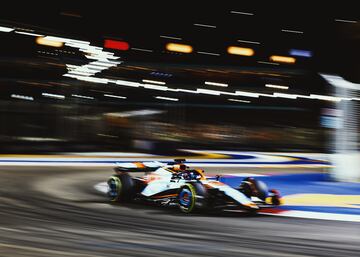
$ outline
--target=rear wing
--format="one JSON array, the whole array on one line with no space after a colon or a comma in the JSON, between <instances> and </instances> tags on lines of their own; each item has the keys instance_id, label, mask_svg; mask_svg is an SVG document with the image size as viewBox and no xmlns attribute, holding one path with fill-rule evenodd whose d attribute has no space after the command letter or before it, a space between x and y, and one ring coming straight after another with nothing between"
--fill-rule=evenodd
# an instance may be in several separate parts
<instances>
[{"instance_id":1,"label":"rear wing","mask_svg":"<svg viewBox=\"0 0 360 257\"><path fill-rule=\"evenodd\" d=\"M113 169L117 172L152 172L163 166L164 166L164 164L160 162L154 161L152 162L142 162L122 163L116 163L117 165L118 166Z\"/></svg>"}]
</instances>

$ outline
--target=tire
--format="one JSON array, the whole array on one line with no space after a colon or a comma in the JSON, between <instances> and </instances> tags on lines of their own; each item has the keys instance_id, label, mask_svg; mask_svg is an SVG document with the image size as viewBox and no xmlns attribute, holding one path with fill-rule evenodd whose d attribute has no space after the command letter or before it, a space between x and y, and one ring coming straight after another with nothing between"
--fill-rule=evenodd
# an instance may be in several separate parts
<instances>
[{"instance_id":1,"label":"tire","mask_svg":"<svg viewBox=\"0 0 360 257\"><path fill-rule=\"evenodd\" d=\"M133 180L129 174L125 173L111 176L108 180L107 183L109 187L108 196L111 202L128 202L132 200L134 198L135 194L135 184Z\"/></svg>"},{"instance_id":2,"label":"tire","mask_svg":"<svg viewBox=\"0 0 360 257\"><path fill-rule=\"evenodd\" d=\"M239 187L239 190L249 198L251 198L251 196L253 196L257 197L262 200L263 200L264 202L268 195L268 190L266 184L263 182L250 177L244 179Z\"/></svg>"},{"instance_id":3,"label":"tire","mask_svg":"<svg viewBox=\"0 0 360 257\"><path fill-rule=\"evenodd\" d=\"M178 194L178 203L180 210L184 213L191 213L203 211L205 210L207 206L206 201L207 203L207 191L205 187L200 183L189 183L180 188Z\"/></svg>"},{"instance_id":4,"label":"tire","mask_svg":"<svg viewBox=\"0 0 360 257\"><path fill-rule=\"evenodd\" d=\"M268 191L274 194L273 195L272 197L271 195L271 204L277 206L278 206L282 204L281 197L278 191L273 189L272 189Z\"/></svg>"}]
</instances>

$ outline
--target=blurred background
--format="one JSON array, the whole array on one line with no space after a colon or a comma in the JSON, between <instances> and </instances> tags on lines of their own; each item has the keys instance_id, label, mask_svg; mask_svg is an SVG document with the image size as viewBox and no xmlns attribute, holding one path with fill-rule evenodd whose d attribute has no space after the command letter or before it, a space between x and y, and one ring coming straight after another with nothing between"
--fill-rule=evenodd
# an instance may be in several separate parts
<instances>
[{"instance_id":1,"label":"blurred background","mask_svg":"<svg viewBox=\"0 0 360 257\"><path fill-rule=\"evenodd\" d=\"M164 2L139 3L127 4L111 1L106 4L65 1L55 4L48 2L33 1L29 6L12 4L1 9L0 30L1 45L0 52L0 122L0 152L12 153L76 151L126 151L171 152L181 148L317 152L331 152L334 148L332 140L342 113L336 106L339 101L333 88L321 74L334 74L352 83L359 83L359 34L358 11L346 5L328 4L319 8L300 3L289 6L277 4L265 4L260 1L232 3L201 3L195 6L183 2L172 6Z\"/></svg>"},{"instance_id":2,"label":"blurred background","mask_svg":"<svg viewBox=\"0 0 360 257\"><path fill-rule=\"evenodd\" d=\"M359 116L360 112L360 15L358 5L350 1L135 1L15 1L3 1L0 10L0 256L22 257L75 256L214 256L359 256L360 186ZM229 212L179 215L177 210L131 203L111 203L103 193L108 189L106 181L118 163L156 160L165 163L180 156L192 167L205 168L207 177L220 179L235 188L244 177L253 176L266 182L269 187L280 191L284 204L276 208L263 209L256 215Z\"/></svg>"}]
</instances>

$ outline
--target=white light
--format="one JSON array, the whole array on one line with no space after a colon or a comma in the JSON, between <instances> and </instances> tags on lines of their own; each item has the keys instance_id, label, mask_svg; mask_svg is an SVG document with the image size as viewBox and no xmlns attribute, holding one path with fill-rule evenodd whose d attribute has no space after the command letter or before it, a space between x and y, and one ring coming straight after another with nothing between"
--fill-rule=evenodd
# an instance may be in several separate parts
<instances>
[{"instance_id":1,"label":"white light","mask_svg":"<svg viewBox=\"0 0 360 257\"><path fill-rule=\"evenodd\" d=\"M284 86L271 84L265 84L265 87L271 88L282 89L286 90L290 88L288 86Z\"/></svg>"},{"instance_id":2,"label":"white light","mask_svg":"<svg viewBox=\"0 0 360 257\"><path fill-rule=\"evenodd\" d=\"M179 101L179 99L175 98L165 97L159 96L154 97L157 99L172 101Z\"/></svg>"},{"instance_id":3,"label":"white light","mask_svg":"<svg viewBox=\"0 0 360 257\"><path fill-rule=\"evenodd\" d=\"M102 78L91 77L79 75L71 74L71 73L69 74L64 74L63 76L74 78L78 79L79 80L90 82L106 84L110 81L108 79Z\"/></svg>"},{"instance_id":4,"label":"white light","mask_svg":"<svg viewBox=\"0 0 360 257\"><path fill-rule=\"evenodd\" d=\"M65 96L63 95L56 94L46 93L42 93L42 96L53 98L60 99L65 99Z\"/></svg>"},{"instance_id":5,"label":"white light","mask_svg":"<svg viewBox=\"0 0 360 257\"><path fill-rule=\"evenodd\" d=\"M255 41L241 40L237 40L238 42L247 43L254 44L258 44L258 45L262 43Z\"/></svg>"},{"instance_id":6,"label":"white light","mask_svg":"<svg viewBox=\"0 0 360 257\"><path fill-rule=\"evenodd\" d=\"M206 55L219 56L221 55L217 53L206 52L198 51L197 53Z\"/></svg>"},{"instance_id":7,"label":"white light","mask_svg":"<svg viewBox=\"0 0 360 257\"><path fill-rule=\"evenodd\" d=\"M11 97L14 98L24 100L33 101L34 99L33 97L29 96L14 94L12 94Z\"/></svg>"},{"instance_id":8,"label":"white light","mask_svg":"<svg viewBox=\"0 0 360 257\"><path fill-rule=\"evenodd\" d=\"M72 70L68 72L70 73L68 74L73 74L83 76L88 76L92 75L92 73L81 71Z\"/></svg>"},{"instance_id":9,"label":"white light","mask_svg":"<svg viewBox=\"0 0 360 257\"><path fill-rule=\"evenodd\" d=\"M159 37L163 38L177 40L181 40L183 39L178 37L166 36L162 35Z\"/></svg>"},{"instance_id":10,"label":"white light","mask_svg":"<svg viewBox=\"0 0 360 257\"><path fill-rule=\"evenodd\" d=\"M151 115L163 113L165 112L161 110L151 110L143 109L145 110L140 110L124 112L116 113L109 113L105 114L108 116L119 117L125 117L140 116Z\"/></svg>"},{"instance_id":11,"label":"white light","mask_svg":"<svg viewBox=\"0 0 360 257\"><path fill-rule=\"evenodd\" d=\"M153 50L140 48L131 48L131 50L139 51L148 52L153 52Z\"/></svg>"},{"instance_id":12,"label":"white light","mask_svg":"<svg viewBox=\"0 0 360 257\"><path fill-rule=\"evenodd\" d=\"M277 93L272 94L276 97L291 99L295 99L299 96L294 94L293 94Z\"/></svg>"},{"instance_id":13,"label":"white light","mask_svg":"<svg viewBox=\"0 0 360 257\"><path fill-rule=\"evenodd\" d=\"M14 30L13 28L6 27L0 26L0 32L10 32Z\"/></svg>"},{"instance_id":14,"label":"white light","mask_svg":"<svg viewBox=\"0 0 360 257\"><path fill-rule=\"evenodd\" d=\"M47 36L44 38L51 41L55 41L67 43L75 45L79 45L81 46L88 45L91 43L87 41L83 41L66 38L53 36Z\"/></svg>"},{"instance_id":15,"label":"white light","mask_svg":"<svg viewBox=\"0 0 360 257\"><path fill-rule=\"evenodd\" d=\"M39 37L43 37L43 35L34 33L24 32L19 31L15 31L15 33L25 35L34 36Z\"/></svg>"},{"instance_id":16,"label":"white light","mask_svg":"<svg viewBox=\"0 0 360 257\"><path fill-rule=\"evenodd\" d=\"M213 95L220 95L221 93L221 91L212 90L197 88L197 92L199 93Z\"/></svg>"},{"instance_id":17,"label":"white light","mask_svg":"<svg viewBox=\"0 0 360 257\"><path fill-rule=\"evenodd\" d=\"M292 33L298 34L302 34L305 32L301 31L295 30L282 29L281 31L283 32Z\"/></svg>"},{"instance_id":18,"label":"white light","mask_svg":"<svg viewBox=\"0 0 360 257\"><path fill-rule=\"evenodd\" d=\"M89 99L93 100L94 98L95 97L81 95L73 94L71 95L74 97L86 99Z\"/></svg>"},{"instance_id":19,"label":"white light","mask_svg":"<svg viewBox=\"0 0 360 257\"><path fill-rule=\"evenodd\" d=\"M215 28L217 27L213 25L201 24L199 24L197 23L193 25L203 27L211 28Z\"/></svg>"},{"instance_id":20,"label":"white light","mask_svg":"<svg viewBox=\"0 0 360 257\"><path fill-rule=\"evenodd\" d=\"M199 92L198 91L183 89L169 89L169 91L183 92L188 93L198 94Z\"/></svg>"},{"instance_id":21,"label":"white light","mask_svg":"<svg viewBox=\"0 0 360 257\"><path fill-rule=\"evenodd\" d=\"M149 89L157 90L166 91L168 90L168 87L164 86L153 85L149 84L143 84L143 87Z\"/></svg>"},{"instance_id":22,"label":"white light","mask_svg":"<svg viewBox=\"0 0 360 257\"><path fill-rule=\"evenodd\" d=\"M335 19L336 22L353 23L357 23L357 21L355 20L351 20L339 19Z\"/></svg>"},{"instance_id":23,"label":"white light","mask_svg":"<svg viewBox=\"0 0 360 257\"><path fill-rule=\"evenodd\" d=\"M259 93L255 93L242 91L236 91L235 94L238 95L248 97L258 98L259 97Z\"/></svg>"},{"instance_id":24,"label":"white light","mask_svg":"<svg viewBox=\"0 0 360 257\"><path fill-rule=\"evenodd\" d=\"M228 87L228 84L223 83L211 82L205 81L205 84L208 85L216 86L223 87Z\"/></svg>"},{"instance_id":25,"label":"white light","mask_svg":"<svg viewBox=\"0 0 360 257\"><path fill-rule=\"evenodd\" d=\"M271 62L261 61L257 61L258 63L272 65L281 65L279 63Z\"/></svg>"},{"instance_id":26,"label":"white light","mask_svg":"<svg viewBox=\"0 0 360 257\"><path fill-rule=\"evenodd\" d=\"M116 80L116 84L119 85L127 86L132 87L138 87L142 84L136 82L121 80Z\"/></svg>"},{"instance_id":27,"label":"white light","mask_svg":"<svg viewBox=\"0 0 360 257\"><path fill-rule=\"evenodd\" d=\"M108 94L104 94L104 96L114 98L123 99L127 99L127 97L123 96L114 95Z\"/></svg>"},{"instance_id":28,"label":"white light","mask_svg":"<svg viewBox=\"0 0 360 257\"><path fill-rule=\"evenodd\" d=\"M312 99L325 100L325 101L340 102L342 99L340 97L328 96L324 95L310 94L310 96Z\"/></svg>"},{"instance_id":29,"label":"white light","mask_svg":"<svg viewBox=\"0 0 360 257\"><path fill-rule=\"evenodd\" d=\"M234 11L229 12L233 14L238 14L251 16L255 14L253 13L246 12Z\"/></svg>"},{"instance_id":30,"label":"white light","mask_svg":"<svg viewBox=\"0 0 360 257\"><path fill-rule=\"evenodd\" d=\"M251 103L251 101L236 99L228 99L229 101L238 102L247 103Z\"/></svg>"},{"instance_id":31,"label":"white light","mask_svg":"<svg viewBox=\"0 0 360 257\"><path fill-rule=\"evenodd\" d=\"M143 79L142 82L147 83L151 83L160 85L164 85L167 83L165 82L159 81L149 80Z\"/></svg>"}]
</instances>

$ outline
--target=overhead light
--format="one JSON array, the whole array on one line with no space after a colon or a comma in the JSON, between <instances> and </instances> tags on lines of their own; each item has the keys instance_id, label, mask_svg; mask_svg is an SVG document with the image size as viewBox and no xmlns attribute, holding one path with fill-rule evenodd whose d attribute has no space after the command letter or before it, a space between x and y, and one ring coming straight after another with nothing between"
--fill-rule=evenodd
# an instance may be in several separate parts
<instances>
[{"instance_id":1,"label":"overhead light","mask_svg":"<svg viewBox=\"0 0 360 257\"><path fill-rule=\"evenodd\" d=\"M70 44L75 47L85 47L86 45L90 45L90 42L86 41L78 40L67 38L52 36L46 36L45 38L52 41L56 41Z\"/></svg>"},{"instance_id":2,"label":"overhead light","mask_svg":"<svg viewBox=\"0 0 360 257\"><path fill-rule=\"evenodd\" d=\"M129 49L129 44L128 42L115 40L106 39L104 42L104 47L107 48L114 49L118 50L125 51Z\"/></svg>"},{"instance_id":3,"label":"overhead light","mask_svg":"<svg viewBox=\"0 0 360 257\"><path fill-rule=\"evenodd\" d=\"M45 37L37 37L36 42L37 44L42 45L50 46L55 47L61 47L65 44L63 42L59 41L50 40Z\"/></svg>"},{"instance_id":4,"label":"overhead light","mask_svg":"<svg viewBox=\"0 0 360 257\"><path fill-rule=\"evenodd\" d=\"M94 98L95 97L81 95L73 94L71 96L78 98L88 99L93 100Z\"/></svg>"},{"instance_id":5,"label":"overhead light","mask_svg":"<svg viewBox=\"0 0 360 257\"><path fill-rule=\"evenodd\" d=\"M179 101L179 99L175 98L165 97L159 96L154 97L157 99L172 101Z\"/></svg>"},{"instance_id":6,"label":"overhead light","mask_svg":"<svg viewBox=\"0 0 360 257\"><path fill-rule=\"evenodd\" d=\"M262 61L257 61L257 63L269 65L279 65L279 63L270 62Z\"/></svg>"},{"instance_id":7,"label":"overhead light","mask_svg":"<svg viewBox=\"0 0 360 257\"><path fill-rule=\"evenodd\" d=\"M207 55L215 56L219 56L221 55L217 53L205 52L201 51L197 51L197 53Z\"/></svg>"},{"instance_id":8,"label":"overhead light","mask_svg":"<svg viewBox=\"0 0 360 257\"><path fill-rule=\"evenodd\" d=\"M230 13L234 14L238 14L252 16L255 14L253 13L246 12L234 11L230 11Z\"/></svg>"},{"instance_id":9,"label":"overhead light","mask_svg":"<svg viewBox=\"0 0 360 257\"><path fill-rule=\"evenodd\" d=\"M34 33L25 32L19 31L15 31L15 33L25 35L32 36L41 37L45 37L43 35Z\"/></svg>"},{"instance_id":10,"label":"overhead light","mask_svg":"<svg viewBox=\"0 0 360 257\"><path fill-rule=\"evenodd\" d=\"M33 97L29 96L14 94L12 94L11 97L14 98L24 100L33 101L34 99Z\"/></svg>"},{"instance_id":11,"label":"overhead light","mask_svg":"<svg viewBox=\"0 0 360 257\"><path fill-rule=\"evenodd\" d=\"M282 89L286 90L290 88L288 86L284 86L271 84L265 84L265 87L271 88Z\"/></svg>"},{"instance_id":12,"label":"overhead light","mask_svg":"<svg viewBox=\"0 0 360 257\"><path fill-rule=\"evenodd\" d=\"M137 82L128 81L122 80L116 80L116 84L125 86L134 87L140 87L141 84Z\"/></svg>"},{"instance_id":13,"label":"overhead light","mask_svg":"<svg viewBox=\"0 0 360 257\"><path fill-rule=\"evenodd\" d=\"M157 90L166 91L168 90L168 87L164 86L155 85L147 84L143 84L143 87L149 89Z\"/></svg>"},{"instance_id":14,"label":"overhead light","mask_svg":"<svg viewBox=\"0 0 360 257\"><path fill-rule=\"evenodd\" d=\"M248 97L258 98L259 97L259 93L255 93L242 91L236 91L235 94L238 95Z\"/></svg>"},{"instance_id":15,"label":"overhead light","mask_svg":"<svg viewBox=\"0 0 360 257\"><path fill-rule=\"evenodd\" d=\"M65 96L63 95L48 93L42 93L42 96L51 98L60 99L65 99Z\"/></svg>"},{"instance_id":16,"label":"overhead light","mask_svg":"<svg viewBox=\"0 0 360 257\"><path fill-rule=\"evenodd\" d=\"M251 103L251 101L236 99L227 99L230 101L236 102L247 103Z\"/></svg>"},{"instance_id":17,"label":"overhead light","mask_svg":"<svg viewBox=\"0 0 360 257\"><path fill-rule=\"evenodd\" d=\"M0 32L10 32L14 30L13 28L6 27L0 26Z\"/></svg>"},{"instance_id":18,"label":"overhead light","mask_svg":"<svg viewBox=\"0 0 360 257\"><path fill-rule=\"evenodd\" d=\"M199 93L213 95L220 95L221 93L221 91L213 90L198 88L197 87L197 92Z\"/></svg>"},{"instance_id":19,"label":"overhead light","mask_svg":"<svg viewBox=\"0 0 360 257\"><path fill-rule=\"evenodd\" d=\"M112 98L125 99L127 99L127 97L123 96L114 95L110 94L104 94L104 96Z\"/></svg>"},{"instance_id":20,"label":"overhead light","mask_svg":"<svg viewBox=\"0 0 360 257\"><path fill-rule=\"evenodd\" d=\"M329 101L336 102L340 102L342 99L340 97L328 96L324 95L310 94L310 98L315 99Z\"/></svg>"},{"instance_id":21,"label":"overhead light","mask_svg":"<svg viewBox=\"0 0 360 257\"><path fill-rule=\"evenodd\" d=\"M277 93L272 94L276 97L291 99L295 99L299 96L294 94L293 94Z\"/></svg>"},{"instance_id":22,"label":"overhead light","mask_svg":"<svg viewBox=\"0 0 360 257\"><path fill-rule=\"evenodd\" d=\"M211 82L205 81L205 84L208 85L216 86L223 87L228 87L228 84L223 83Z\"/></svg>"},{"instance_id":23,"label":"overhead light","mask_svg":"<svg viewBox=\"0 0 360 257\"><path fill-rule=\"evenodd\" d=\"M312 52L307 50L293 49L292 48L289 52L289 54L293 56L306 57L312 57Z\"/></svg>"},{"instance_id":24,"label":"overhead light","mask_svg":"<svg viewBox=\"0 0 360 257\"><path fill-rule=\"evenodd\" d=\"M166 83L167 82L157 81L144 79L142 81L145 83L152 83L154 84L165 85Z\"/></svg>"},{"instance_id":25,"label":"overhead light","mask_svg":"<svg viewBox=\"0 0 360 257\"><path fill-rule=\"evenodd\" d=\"M68 73L66 74L65 74L62 76L68 77L75 78L79 80L90 82L106 84L110 81L109 80L104 78L100 78L87 76L79 75Z\"/></svg>"},{"instance_id":26,"label":"overhead light","mask_svg":"<svg viewBox=\"0 0 360 257\"><path fill-rule=\"evenodd\" d=\"M169 90L171 91L180 92L189 93L198 94L199 92L194 90L180 89L175 89L173 90Z\"/></svg>"},{"instance_id":27,"label":"overhead light","mask_svg":"<svg viewBox=\"0 0 360 257\"><path fill-rule=\"evenodd\" d=\"M269 59L274 62L289 63L295 63L296 61L296 59L292 57L283 56L273 55L269 57Z\"/></svg>"},{"instance_id":28,"label":"overhead light","mask_svg":"<svg viewBox=\"0 0 360 257\"><path fill-rule=\"evenodd\" d=\"M161 38L163 38L175 40L182 40L182 38L170 36L160 35Z\"/></svg>"},{"instance_id":29,"label":"overhead light","mask_svg":"<svg viewBox=\"0 0 360 257\"><path fill-rule=\"evenodd\" d=\"M134 48L131 48L131 50L139 51L146 52L152 52L154 51L150 49L136 48L132 47Z\"/></svg>"},{"instance_id":30,"label":"overhead light","mask_svg":"<svg viewBox=\"0 0 360 257\"><path fill-rule=\"evenodd\" d=\"M196 23L196 24L193 25L195 26L204 27L211 28L215 28L217 27L213 25L201 24Z\"/></svg>"},{"instance_id":31,"label":"overhead light","mask_svg":"<svg viewBox=\"0 0 360 257\"><path fill-rule=\"evenodd\" d=\"M246 56L253 56L254 54L254 50L250 48L246 48L233 46L229 46L231 47L228 47L227 52L230 54Z\"/></svg>"},{"instance_id":32,"label":"overhead light","mask_svg":"<svg viewBox=\"0 0 360 257\"><path fill-rule=\"evenodd\" d=\"M151 115L164 113L164 111L160 110L149 110L145 109L143 110L139 110L123 112L115 113L108 113L104 114L107 116L114 117L119 117L123 118L125 117L140 116Z\"/></svg>"},{"instance_id":33,"label":"overhead light","mask_svg":"<svg viewBox=\"0 0 360 257\"><path fill-rule=\"evenodd\" d=\"M357 23L357 21L355 20L351 20L339 19L335 19L336 22L353 23Z\"/></svg>"},{"instance_id":34,"label":"overhead light","mask_svg":"<svg viewBox=\"0 0 360 257\"><path fill-rule=\"evenodd\" d=\"M238 42L245 43L254 44L258 44L258 45L262 43L254 41L242 40L237 40Z\"/></svg>"},{"instance_id":35,"label":"overhead light","mask_svg":"<svg viewBox=\"0 0 360 257\"><path fill-rule=\"evenodd\" d=\"M189 53L193 52L193 50L192 46L184 44L173 43L169 43L166 45L166 49L169 51L185 53Z\"/></svg>"},{"instance_id":36,"label":"overhead light","mask_svg":"<svg viewBox=\"0 0 360 257\"><path fill-rule=\"evenodd\" d=\"M303 34L304 32L303 31L293 30L283 29L280 31L290 33Z\"/></svg>"}]
</instances>

